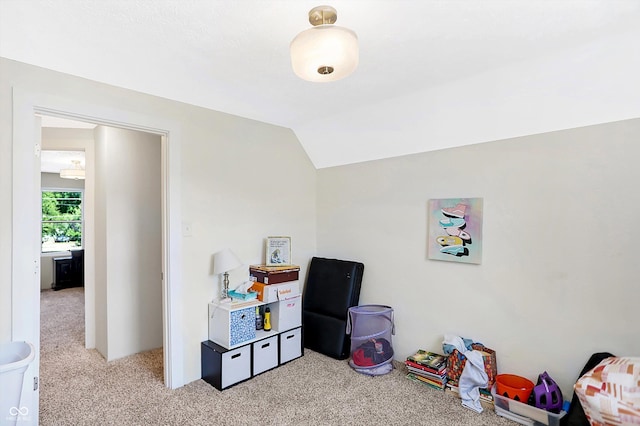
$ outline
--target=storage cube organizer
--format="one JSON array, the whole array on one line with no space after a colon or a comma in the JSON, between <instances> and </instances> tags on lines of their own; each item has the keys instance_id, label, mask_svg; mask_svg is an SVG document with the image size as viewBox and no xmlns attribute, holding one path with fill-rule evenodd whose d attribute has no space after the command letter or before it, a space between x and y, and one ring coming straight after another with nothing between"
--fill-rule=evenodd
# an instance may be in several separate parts
<instances>
[{"instance_id":1,"label":"storage cube organizer","mask_svg":"<svg viewBox=\"0 0 640 426\"><path fill-rule=\"evenodd\" d=\"M390 372L391 368L386 371L379 369L383 365L392 363L393 357L392 336L395 332L394 328L393 311L392 307L381 305L363 305L349 308L349 316L347 324L347 334L351 333L351 346L350 350L351 356L350 365L357 371L372 375L374 370L379 371Z\"/></svg>"}]
</instances>

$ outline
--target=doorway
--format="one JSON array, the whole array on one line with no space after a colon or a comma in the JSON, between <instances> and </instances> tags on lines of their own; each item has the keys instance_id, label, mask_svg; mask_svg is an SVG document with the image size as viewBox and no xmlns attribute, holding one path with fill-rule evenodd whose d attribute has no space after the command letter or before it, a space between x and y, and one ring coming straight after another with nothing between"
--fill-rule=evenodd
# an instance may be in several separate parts
<instances>
[{"instance_id":1,"label":"doorway","mask_svg":"<svg viewBox=\"0 0 640 426\"><path fill-rule=\"evenodd\" d=\"M69 244L77 246L73 251L52 254L58 258L71 255L83 248L87 262L85 286L85 348L95 348L108 361L163 346L162 313L162 266L161 183L161 137L151 133L52 118L42 115L42 187L54 191L42 193L50 195L43 206L53 210L46 216L56 222L43 222L43 255L41 265L41 277L51 275L51 257L44 254L45 248ZM86 175L86 179L63 179L72 161L81 165L78 175ZM81 187L86 196L79 199L67 198L74 192L59 192ZM58 195L65 196L53 207L50 199ZM44 242L45 235L50 240L70 240L67 242ZM83 218L81 222L66 222L66 220ZM84 212L82 217L70 214ZM62 151L72 149L81 151Z\"/></svg>"},{"instance_id":2,"label":"doorway","mask_svg":"<svg viewBox=\"0 0 640 426\"><path fill-rule=\"evenodd\" d=\"M12 340L25 340L33 343L36 349L36 357L25 374L25 382L31 377L34 383L32 390L25 389L23 400L29 404L31 413L38 413L39 342L40 338L39 315L40 238L38 225L40 221L40 181L39 176L40 126L35 115L45 115L155 133L161 136L162 178L162 284L163 345L165 349L164 370L164 381L166 386L173 389L184 385L183 365L182 319L180 314L181 296L181 271L180 148L180 127L167 117L157 117L112 106L97 105L74 99L63 98L46 93L29 91L14 87L13 91L12 192L12 299L11 328Z\"/></svg>"}]
</instances>

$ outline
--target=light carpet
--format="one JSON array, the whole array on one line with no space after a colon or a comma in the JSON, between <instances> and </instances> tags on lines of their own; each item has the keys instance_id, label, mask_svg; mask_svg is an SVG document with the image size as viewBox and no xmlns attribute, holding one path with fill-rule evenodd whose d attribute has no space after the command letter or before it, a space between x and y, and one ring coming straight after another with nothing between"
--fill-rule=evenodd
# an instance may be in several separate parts
<instances>
[{"instance_id":1,"label":"light carpet","mask_svg":"<svg viewBox=\"0 0 640 426\"><path fill-rule=\"evenodd\" d=\"M72 288L55 292L48 289L41 294L40 424L47 425L328 425L512 425L516 423L498 416L491 409L479 414L464 408L456 397L405 379L406 372L400 363L390 374L376 377L365 376L352 370L346 361L340 361L306 349L303 357L221 392L200 379L175 390L168 390L163 383L163 351L158 349L107 362L97 351L84 349L84 292L82 288Z\"/></svg>"}]
</instances>

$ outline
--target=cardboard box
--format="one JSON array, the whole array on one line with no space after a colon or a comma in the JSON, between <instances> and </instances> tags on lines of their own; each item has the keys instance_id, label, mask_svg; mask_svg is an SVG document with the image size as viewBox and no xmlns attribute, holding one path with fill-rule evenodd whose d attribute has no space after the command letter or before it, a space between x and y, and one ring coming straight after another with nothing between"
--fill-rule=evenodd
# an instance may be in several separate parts
<instances>
[{"instance_id":1,"label":"cardboard box","mask_svg":"<svg viewBox=\"0 0 640 426\"><path fill-rule=\"evenodd\" d=\"M267 303L276 302L284 299L288 297L292 297L300 294L299 281L297 280L279 284L267 284L259 282L255 282L250 289L258 292L258 299L263 302Z\"/></svg>"},{"instance_id":2,"label":"cardboard box","mask_svg":"<svg viewBox=\"0 0 640 426\"><path fill-rule=\"evenodd\" d=\"M280 300L280 301L272 303L268 305L271 312L271 320L272 328L277 331L280 332L286 331L301 326L302 319L301 296L299 293L298 295Z\"/></svg>"}]
</instances>

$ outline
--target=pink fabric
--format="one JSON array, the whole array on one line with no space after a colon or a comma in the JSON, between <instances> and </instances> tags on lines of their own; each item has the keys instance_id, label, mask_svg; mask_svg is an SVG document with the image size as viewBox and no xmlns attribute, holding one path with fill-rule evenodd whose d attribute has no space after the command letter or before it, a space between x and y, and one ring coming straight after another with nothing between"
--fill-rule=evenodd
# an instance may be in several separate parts
<instances>
[{"instance_id":1,"label":"pink fabric","mask_svg":"<svg viewBox=\"0 0 640 426\"><path fill-rule=\"evenodd\" d=\"M574 388L584 410L587 418L593 426L625 425L640 425L640 358L622 357L611 357L604 360L578 380Z\"/></svg>"}]
</instances>

